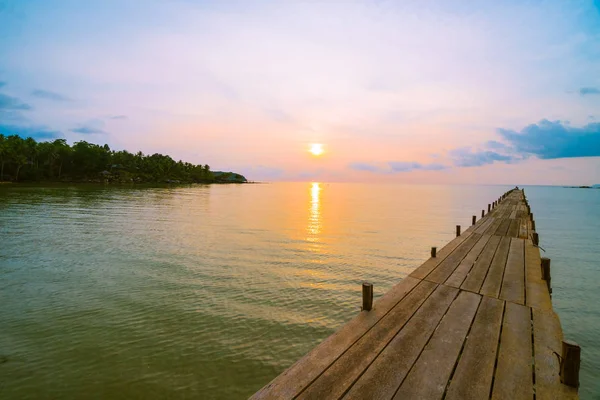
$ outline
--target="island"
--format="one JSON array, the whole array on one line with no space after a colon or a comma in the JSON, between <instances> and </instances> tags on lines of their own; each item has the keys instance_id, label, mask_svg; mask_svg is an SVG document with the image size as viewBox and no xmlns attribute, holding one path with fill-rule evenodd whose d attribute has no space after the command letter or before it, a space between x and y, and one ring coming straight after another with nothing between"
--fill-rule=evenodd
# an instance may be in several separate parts
<instances>
[{"instance_id":1,"label":"island","mask_svg":"<svg viewBox=\"0 0 600 400\"><path fill-rule=\"evenodd\" d=\"M30 137L25 139L17 135L6 136L0 133L0 182L75 182L110 183L166 183L170 184L185 183L248 183L243 175L233 172L211 171L209 165L194 164L187 162L173 160L170 156L157 153L151 155L140 152L131 153L126 150L112 151L107 144L101 145L79 141L70 146L64 138L51 141L37 141Z\"/></svg>"}]
</instances>

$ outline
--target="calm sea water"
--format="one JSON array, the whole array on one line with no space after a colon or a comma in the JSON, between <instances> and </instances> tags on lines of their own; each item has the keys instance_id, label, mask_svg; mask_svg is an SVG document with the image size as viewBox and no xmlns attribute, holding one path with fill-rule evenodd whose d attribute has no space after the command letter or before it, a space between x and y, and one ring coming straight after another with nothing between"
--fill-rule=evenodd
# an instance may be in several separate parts
<instances>
[{"instance_id":1,"label":"calm sea water","mask_svg":"<svg viewBox=\"0 0 600 400\"><path fill-rule=\"evenodd\" d=\"M194 186L171 188L77 187L32 187L9 185L0 186L0 399L91 398L131 399L198 398L236 399L248 397L359 312L362 280L372 281L378 297L427 259L431 245L440 247L453 238L456 224L468 226L471 218L510 187L496 186L417 186L362 184L283 183L279 184ZM566 335L583 346L581 399L600 397L600 304L598 250L600 227L600 190L526 187L543 246L552 260L554 301Z\"/></svg>"}]
</instances>

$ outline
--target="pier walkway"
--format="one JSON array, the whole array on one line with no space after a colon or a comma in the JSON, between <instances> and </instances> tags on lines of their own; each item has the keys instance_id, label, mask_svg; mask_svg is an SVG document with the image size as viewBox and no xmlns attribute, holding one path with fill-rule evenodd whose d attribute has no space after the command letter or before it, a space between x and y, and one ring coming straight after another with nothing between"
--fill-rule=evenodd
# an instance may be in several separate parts
<instances>
[{"instance_id":1,"label":"pier walkway","mask_svg":"<svg viewBox=\"0 0 600 400\"><path fill-rule=\"evenodd\" d=\"M579 346L563 340L560 322L552 307L549 269L551 260L541 260L535 224L523 191L515 189L505 194L489 206L485 216L463 232L457 227L457 237L437 252L432 248L432 257L374 303L371 310L363 311L254 395L252 399L443 399L577 399L579 356Z\"/></svg>"}]
</instances>

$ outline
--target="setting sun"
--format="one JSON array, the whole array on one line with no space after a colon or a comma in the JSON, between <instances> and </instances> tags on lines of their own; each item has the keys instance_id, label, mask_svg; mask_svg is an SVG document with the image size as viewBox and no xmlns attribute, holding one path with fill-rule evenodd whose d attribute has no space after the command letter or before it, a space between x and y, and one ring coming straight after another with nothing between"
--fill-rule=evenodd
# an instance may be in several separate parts
<instances>
[{"instance_id":1,"label":"setting sun","mask_svg":"<svg viewBox=\"0 0 600 400\"><path fill-rule=\"evenodd\" d=\"M323 154L324 150L323 151L323 146L322 144L314 143L315 144L311 144L309 152L313 155L315 156L319 156Z\"/></svg>"}]
</instances>

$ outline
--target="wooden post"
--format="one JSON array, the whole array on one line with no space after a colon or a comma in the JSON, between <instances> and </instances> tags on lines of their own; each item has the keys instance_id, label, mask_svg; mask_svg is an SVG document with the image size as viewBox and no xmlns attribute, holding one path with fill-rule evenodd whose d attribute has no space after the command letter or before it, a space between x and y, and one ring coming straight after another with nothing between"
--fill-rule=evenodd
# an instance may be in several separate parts
<instances>
[{"instance_id":1,"label":"wooden post","mask_svg":"<svg viewBox=\"0 0 600 400\"><path fill-rule=\"evenodd\" d=\"M550 269L551 261L550 259L546 257L542 257L541 260L541 269L542 279L548 282L547 283L549 293L552 293L551 282L551 273Z\"/></svg>"},{"instance_id":2,"label":"wooden post","mask_svg":"<svg viewBox=\"0 0 600 400\"><path fill-rule=\"evenodd\" d=\"M491 204L488 204L488 214L491 210Z\"/></svg>"},{"instance_id":3,"label":"wooden post","mask_svg":"<svg viewBox=\"0 0 600 400\"><path fill-rule=\"evenodd\" d=\"M562 383L572 387L579 387L580 352L581 352L580 346L576 343L572 341L562 341L562 359L560 367L560 378Z\"/></svg>"},{"instance_id":4,"label":"wooden post","mask_svg":"<svg viewBox=\"0 0 600 400\"><path fill-rule=\"evenodd\" d=\"M536 230L536 227L535 222L533 219L531 222L532 230Z\"/></svg>"},{"instance_id":5,"label":"wooden post","mask_svg":"<svg viewBox=\"0 0 600 400\"><path fill-rule=\"evenodd\" d=\"M481 218L483 218L485 215L485 210L482 210L481 214Z\"/></svg>"},{"instance_id":6,"label":"wooden post","mask_svg":"<svg viewBox=\"0 0 600 400\"><path fill-rule=\"evenodd\" d=\"M458 238L461 234L461 227L460 225L456 225L456 235Z\"/></svg>"},{"instance_id":7,"label":"wooden post","mask_svg":"<svg viewBox=\"0 0 600 400\"><path fill-rule=\"evenodd\" d=\"M533 235L532 240L534 245L538 246L539 244L539 236L537 232L533 232L532 237Z\"/></svg>"},{"instance_id":8,"label":"wooden post","mask_svg":"<svg viewBox=\"0 0 600 400\"><path fill-rule=\"evenodd\" d=\"M367 282L363 282L362 287L362 297L363 303L362 310L366 311L370 311L372 309L373 297L373 286L372 284Z\"/></svg>"},{"instance_id":9,"label":"wooden post","mask_svg":"<svg viewBox=\"0 0 600 400\"><path fill-rule=\"evenodd\" d=\"M476 217L474 214L472 217L472 225L475 225L476 223Z\"/></svg>"},{"instance_id":10,"label":"wooden post","mask_svg":"<svg viewBox=\"0 0 600 400\"><path fill-rule=\"evenodd\" d=\"M436 257L437 248L436 247L432 247L431 250L431 257L434 258Z\"/></svg>"},{"instance_id":11,"label":"wooden post","mask_svg":"<svg viewBox=\"0 0 600 400\"><path fill-rule=\"evenodd\" d=\"M533 215L533 213L530 213L529 216L531 221L533 221L534 220Z\"/></svg>"}]
</instances>

